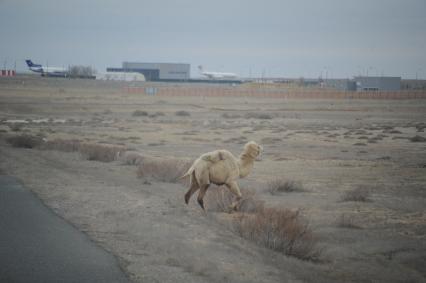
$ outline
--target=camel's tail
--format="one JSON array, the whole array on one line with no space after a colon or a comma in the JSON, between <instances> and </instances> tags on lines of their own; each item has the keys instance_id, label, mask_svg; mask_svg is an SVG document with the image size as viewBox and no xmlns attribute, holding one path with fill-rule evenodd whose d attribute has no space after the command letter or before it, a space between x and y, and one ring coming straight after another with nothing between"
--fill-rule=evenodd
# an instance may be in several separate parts
<instances>
[{"instance_id":1,"label":"camel's tail","mask_svg":"<svg viewBox=\"0 0 426 283\"><path fill-rule=\"evenodd\" d=\"M191 165L191 166L185 174L180 177L179 178L179 179L183 179L189 176L193 173L194 169L194 165Z\"/></svg>"}]
</instances>

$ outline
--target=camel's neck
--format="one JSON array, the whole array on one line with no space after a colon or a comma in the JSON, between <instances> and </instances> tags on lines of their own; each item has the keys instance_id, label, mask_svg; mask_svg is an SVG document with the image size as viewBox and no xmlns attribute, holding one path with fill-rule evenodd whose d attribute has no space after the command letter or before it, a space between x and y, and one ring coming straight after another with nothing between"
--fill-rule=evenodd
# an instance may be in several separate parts
<instances>
[{"instance_id":1,"label":"camel's neck","mask_svg":"<svg viewBox=\"0 0 426 283\"><path fill-rule=\"evenodd\" d=\"M253 167L254 163L254 159L251 157L243 153L244 154L241 154L239 159L238 162L240 174L239 177L242 178L246 177L251 171Z\"/></svg>"}]
</instances>

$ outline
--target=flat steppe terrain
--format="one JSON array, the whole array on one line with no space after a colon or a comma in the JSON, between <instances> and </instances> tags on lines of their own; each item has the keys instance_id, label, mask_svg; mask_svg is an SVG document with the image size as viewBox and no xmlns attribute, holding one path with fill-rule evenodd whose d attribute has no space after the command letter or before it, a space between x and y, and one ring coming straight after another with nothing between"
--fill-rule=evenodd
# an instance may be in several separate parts
<instances>
[{"instance_id":1,"label":"flat steppe terrain","mask_svg":"<svg viewBox=\"0 0 426 283\"><path fill-rule=\"evenodd\" d=\"M26 77L0 80L0 173L16 177L56 213L86 233L95 242L117 257L123 270L136 282L426 282L426 141L426 100L288 99L252 97L152 96L124 91L125 83ZM233 231L232 220L238 213L217 212L207 201L206 212L202 211L193 198L188 206L182 200L187 187L179 183L161 182L155 179L137 178L137 167L120 160L105 162L87 160L77 152L14 147L5 141L8 137L25 133L42 137L48 140L58 139L122 145L145 156L187 158L193 159L205 152L222 148L238 155L246 141L254 140L264 147L262 159L256 162L252 173L240 182L241 187L250 189L265 206L299 210L317 238L321 254L319 261L305 261L265 248L243 238ZM278 178L296 182L304 190L270 194L267 183ZM348 193L359 190L367 193L364 201L343 200ZM208 193L219 188L211 186Z\"/></svg>"}]
</instances>

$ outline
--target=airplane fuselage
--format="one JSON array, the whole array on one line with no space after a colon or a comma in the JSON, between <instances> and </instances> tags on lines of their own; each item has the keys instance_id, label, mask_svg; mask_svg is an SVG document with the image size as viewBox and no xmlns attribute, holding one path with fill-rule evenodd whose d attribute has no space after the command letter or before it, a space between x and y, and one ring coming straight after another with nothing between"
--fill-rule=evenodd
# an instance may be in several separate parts
<instances>
[{"instance_id":1,"label":"airplane fuselage","mask_svg":"<svg viewBox=\"0 0 426 283\"><path fill-rule=\"evenodd\" d=\"M51 67L43 66L39 64L35 64L30 61L32 60L26 60L29 70L33 71L34 72L39 73L43 76L54 76L65 77L68 75L68 71L64 68L58 67Z\"/></svg>"}]
</instances>

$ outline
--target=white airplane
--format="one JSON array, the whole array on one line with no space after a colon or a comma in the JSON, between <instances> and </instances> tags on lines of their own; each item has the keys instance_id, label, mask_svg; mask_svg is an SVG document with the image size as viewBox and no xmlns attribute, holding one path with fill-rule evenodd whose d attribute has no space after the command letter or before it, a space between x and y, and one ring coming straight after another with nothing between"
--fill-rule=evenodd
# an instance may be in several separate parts
<instances>
[{"instance_id":1,"label":"white airplane","mask_svg":"<svg viewBox=\"0 0 426 283\"><path fill-rule=\"evenodd\" d=\"M205 76L210 79L236 79L237 77L238 76L234 73L215 72L205 71L204 71L202 65L198 66L198 67L200 71L201 75Z\"/></svg>"},{"instance_id":2,"label":"white airplane","mask_svg":"<svg viewBox=\"0 0 426 283\"><path fill-rule=\"evenodd\" d=\"M69 72L67 69L60 67L51 67L43 66L40 64L34 64L31 60L27 59L29 60L25 60L27 64L29 69L34 72L39 73L43 76L65 77L67 77Z\"/></svg>"}]
</instances>

